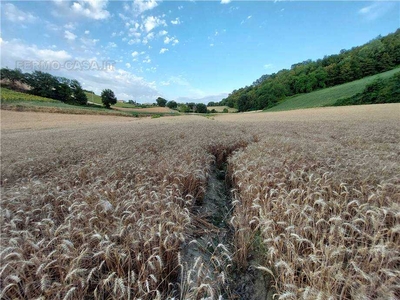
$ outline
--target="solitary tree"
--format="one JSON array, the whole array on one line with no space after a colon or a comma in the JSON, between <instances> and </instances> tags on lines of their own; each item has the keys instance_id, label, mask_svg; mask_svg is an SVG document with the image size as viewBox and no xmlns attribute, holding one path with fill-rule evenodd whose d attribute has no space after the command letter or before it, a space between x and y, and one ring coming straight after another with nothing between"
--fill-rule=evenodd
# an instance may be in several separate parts
<instances>
[{"instance_id":1,"label":"solitary tree","mask_svg":"<svg viewBox=\"0 0 400 300\"><path fill-rule=\"evenodd\" d=\"M102 101L103 105L107 108L110 108L110 106L115 104L117 103L117 99L113 91L109 89L106 89L102 91L101 96Z\"/></svg>"},{"instance_id":2,"label":"solitary tree","mask_svg":"<svg viewBox=\"0 0 400 300\"><path fill-rule=\"evenodd\" d=\"M159 96L156 100L158 106L163 107L165 107L167 103L167 100L160 97Z\"/></svg>"}]
</instances>

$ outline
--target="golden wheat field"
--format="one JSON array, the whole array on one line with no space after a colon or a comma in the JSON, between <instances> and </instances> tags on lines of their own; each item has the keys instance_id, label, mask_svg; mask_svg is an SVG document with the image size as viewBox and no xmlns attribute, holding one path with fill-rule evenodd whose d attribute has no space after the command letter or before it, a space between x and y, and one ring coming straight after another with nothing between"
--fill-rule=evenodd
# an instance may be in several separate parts
<instances>
[{"instance_id":1,"label":"golden wheat field","mask_svg":"<svg viewBox=\"0 0 400 300\"><path fill-rule=\"evenodd\" d=\"M0 269L1 299L348 299L400 299L400 104L324 108L272 113L223 114L210 118L191 116L135 119L118 117L48 114L44 113L1 111L1 265Z\"/></svg>"}]
</instances>

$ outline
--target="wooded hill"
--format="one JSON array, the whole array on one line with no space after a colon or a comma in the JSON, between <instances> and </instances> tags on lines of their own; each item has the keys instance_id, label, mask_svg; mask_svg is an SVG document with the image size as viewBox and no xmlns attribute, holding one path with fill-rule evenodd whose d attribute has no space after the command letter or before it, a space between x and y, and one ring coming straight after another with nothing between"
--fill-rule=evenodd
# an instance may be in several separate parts
<instances>
[{"instance_id":1,"label":"wooded hill","mask_svg":"<svg viewBox=\"0 0 400 300\"><path fill-rule=\"evenodd\" d=\"M317 90L342 84L393 69L400 64L400 28L397 31L384 37L379 36L371 41L361 46L355 47L349 50L342 49L339 54L331 55L315 61L309 60L292 65L290 70L284 69L276 73L269 75L263 75L251 85L234 91L226 98L218 104L236 108L240 111L258 110L262 109L271 108L287 97L303 93L308 93Z\"/></svg>"}]
</instances>

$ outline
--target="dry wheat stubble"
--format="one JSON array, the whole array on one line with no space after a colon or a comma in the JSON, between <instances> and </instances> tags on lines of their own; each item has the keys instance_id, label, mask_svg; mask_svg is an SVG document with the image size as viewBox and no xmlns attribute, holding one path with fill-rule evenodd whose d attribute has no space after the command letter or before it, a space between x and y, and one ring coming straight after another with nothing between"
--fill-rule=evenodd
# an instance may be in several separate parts
<instances>
[{"instance_id":1,"label":"dry wheat stubble","mask_svg":"<svg viewBox=\"0 0 400 300\"><path fill-rule=\"evenodd\" d=\"M44 115L42 120L33 113L2 112L1 286L2 298L35 298L76 299L87 297L117 299L150 299L178 295L189 297L206 297L218 293L204 280L176 284L183 265L178 254L182 244L193 240L186 230L194 225L191 210L193 203L204 194L211 162L210 148L227 149L243 142L260 141L233 154L229 159L229 172L235 192L235 211L231 222L235 230L233 257L238 265L248 265L246 252L264 248L267 256L260 269L270 270L275 277L274 285L280 298L328 299L332 298L356 299L358 294L373 298L395 298L399 296L399 169L398 159L399 105L378 105L374 106L310 110L299 112L216 116L214 120L194 116L140 120L133 122L126 118L91 116ZM257 246L249 236L257 236Z\"/></svg>"}]
</instances>

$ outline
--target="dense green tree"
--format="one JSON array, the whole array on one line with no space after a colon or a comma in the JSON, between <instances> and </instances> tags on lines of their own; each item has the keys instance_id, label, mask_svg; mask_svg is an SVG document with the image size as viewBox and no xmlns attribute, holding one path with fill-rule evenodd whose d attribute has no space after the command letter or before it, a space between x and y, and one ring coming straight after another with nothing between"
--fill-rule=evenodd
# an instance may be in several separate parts
<instances>
[{"instance_id":1,"label":"dense green tree","mask_svg":"<svg viewBox=\"0 0 400 300\"><path fill-rule=\"evenodd\" d=\"M73 93L72 98L73 96L73 102L80 105L86 105L88 100L86 95L80 84L77 80L72 80L70 84L71 88L71 89Z\"/></svg>"},{"instance_id":2,"label":"dense green tree","mask_svg":"<svg viewBox=\"0 0 400 300\"><path fill-rule=\"evenodd\" d=\"M192 102L188 103L186 103L187 106L191 112L195 112L196 110L196 103Z\"/></svg>"},{"instance_id":3,"label":"dense green tree","mask_svg":"<svg viewBox=\"0 0 400 300\"><path fill-rule=\"evenodd\" d=\"M246 111L250 109L250 105L249 98L246 94L242 95L241 95L237 103L238 107L238 111L241 112Z\"/></svg>"},{"instance_id":4,"label":"dense green tree","mask_svg":"<svg viewBox=\"0 0 400 300\"><path fill-rule=\"evenodd\" d=\"M207 107L206 105L202 103L198 103L197 105L196 103L196 112L199 113L207 113Z\"/></svg>"},{"instance_id":5,"label":"dense green tree","mask_svg":"<svg viewBox=\"0 0 400 300\"><path fill-rule=\"evenodd\" d=\"M132 100L128 100L128 103L132 105L137 105L136 101Z\"/></svg>"},{"instance_id":6,"label":"dense green tree","mask_svg":"<svg viewBox=\"0 0 400 300\"><path fill-rule=\"evenodd\" d=\"M178 105L176 101L170 100L172 101L168 101L167 103L167 107L171 109L176 109Z\"/></svg>"},{"instance_id":7,"label":"dense green tree","mask_svg":"<svg viewBox=\"0 0 400 300\"><path fill-rule=\"evenodd\" d=\"M167 103L167 100L161 97L158 97L156 100L157 105L161 107L165 107Z\"/></svg>"},{"instance_id":8,"label":"dense green tree","mask_svg":"<svg viewBox=\"0 0 400 300\"><path fill-rule=\"evenodd\" d=\"M178 111L183 113L187 113L191 111L189 107L185 104L180 104L178 107Z\"/></svg>"},{"instance_id":9,"label":"dense green tree","mask_svg":"<svg viewBox=\"0 0 400 300\"><path fill-rule=\"evenodd\" d=\"M59 86L59 82L56 77L52 76L51 74L39 71L34 71L29 77L27 81L29 85L31 88L30 92L35 95L51 98L55 98L55 92L58 86Z\"/></svg>"},{"instance_id":10,"label":"dense green tree","mask_svg":"<svg viewBox=\"0 0 400 300\"><path fill-rule=\"evenodd\" d=\"M107 108L110 108L111 105L115 105L117 103L117 99L115 96L114 92L110 89L104 89L101 94L101 97L103 105Z\"/></svg>"},{"instance_id":11,"label":"dense green tree","mask_svg":"<svg viewBox=\"0 0 400 300\"><path fill-rule=\"evenodd\" d=\"M67 103L71 101L72 90L70 86L66 83L59 83L56 87L54 91L54 99L60 100L61 101Z\"/></svg>"}]
</instances>

